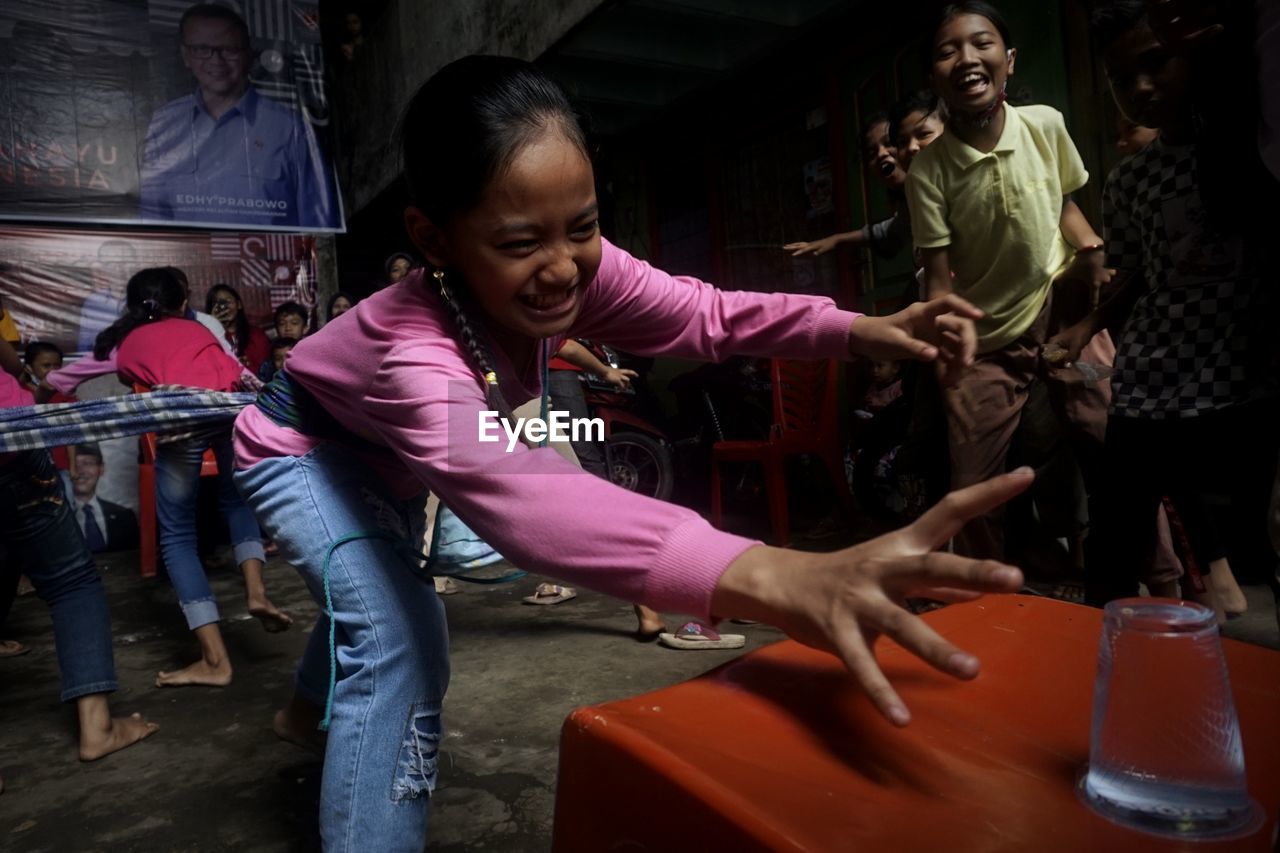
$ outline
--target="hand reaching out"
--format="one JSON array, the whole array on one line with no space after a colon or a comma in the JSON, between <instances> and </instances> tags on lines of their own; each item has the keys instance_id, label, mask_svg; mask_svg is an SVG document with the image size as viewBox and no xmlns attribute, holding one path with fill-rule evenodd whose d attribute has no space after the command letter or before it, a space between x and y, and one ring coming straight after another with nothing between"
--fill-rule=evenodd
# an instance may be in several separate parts
<instances>
[{"instance_id":1,"label":"hand reaching out","mask_svg":"<svg viewBox=\"0 0 1280 853\"><path fill-rule=\"evenodd\" d=\"M832 235L813 241L792 242L783 246L784 250L790 251L793 257L798 257L808 254L815 256L820 256L831 251L836 248L839 242L836 235Z\"/></svg>"},{"instance_id":2,"label":"hand reaching out","mask_svg":"<svg viewBox=\"0 0 1280 853\"><path fill-rule=\"evenodd\" d=\"M925 302L917 302L900 312L882 317L863 316L854 321L850 330L850 350L855 354L882 360L912 359L922 361L939 361L940 377L944 387L954 386L972 364L976 354L977 338L973 321L982 317L983 312L959 296L948 294Z\"/></svg>"},{"instance_id":3,"label":"hand reaching out","mask_svg":"<svg viewBox=\"0 0 1280 853\"><path fill-rule=\"evenodd\" d=\"M620 389L624 390L630 387L631 381L639 376L637 372L630 369L609 367L601 377L604 381Z\"/></svg>"},{"instance_id":4,"label":"hand reaching out","mask_svg":"<svg viewBox=\"0 0 1280 853\"><path fill-rule=\"evenodd\" d=\"M952 492L913 524L854 547L827 554L810 554L762 546L751 548L726 568L711 603L717 616L745 617L775 624L799 642L837 654L884 716L897 725L907 725L911 714L880 669L872 650L882 633L944 673L966 680L978 675L979 660L961 651L902 606L907 597L925 597L950 602L971 601L987 592L1010 593L1022 587L1022 573L1015 568L992 561L978 561L934 550L947 542L966 522L1010 500L1031 485L1035 474L1027 467L959 491Z\"/></svg>"}]
</instances>

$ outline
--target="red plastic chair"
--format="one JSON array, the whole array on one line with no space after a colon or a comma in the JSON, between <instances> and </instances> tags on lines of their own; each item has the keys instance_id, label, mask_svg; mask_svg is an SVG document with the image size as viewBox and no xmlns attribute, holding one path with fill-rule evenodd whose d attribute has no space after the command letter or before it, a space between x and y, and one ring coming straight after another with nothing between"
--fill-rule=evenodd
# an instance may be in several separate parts
<instances>
[{"instance_id":1,"label":"red plastic chair","mask_svg":"<svg viewBox=\"0 0 1280 853\"><path fill-rule=\"evenodd\" d=\"M839 499L846 515L852 514L852 502L844 472L837 427L837 368L834 361L798 361L773 359L771 363L773 420L768 441L727 441L715 443L712 448L711 523L720 528L722 519L721 464L728 462L756 462L763 466L774 543L781 546L789 540L789 531L785 463L792 456L808 453L821 459L835 483Z\"/></svg>"},{"instance_id":2,"label":"red plastic chair","mask_svg":"<svg viewBox=\"0 0 1280 853\"><path fill-rule=\"evenodd\" d=\"M156 510L155 467L157 441L155 433L144 433L139 438L139 468L138 472L140 547L140 575L145 578L156 577L158 564L158 536ZM205 451L201 469L201 477L218 476L218 469L216 459L211 449ZM135 393L149 393L149 387L135 383L134 388Z\"/></svg>"}]
</instances>

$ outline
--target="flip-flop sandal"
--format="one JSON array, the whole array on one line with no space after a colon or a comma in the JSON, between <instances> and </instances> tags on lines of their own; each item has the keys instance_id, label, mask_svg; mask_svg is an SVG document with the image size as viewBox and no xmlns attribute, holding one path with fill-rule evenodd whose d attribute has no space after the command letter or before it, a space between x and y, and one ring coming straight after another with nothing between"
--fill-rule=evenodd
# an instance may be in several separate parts
<instances>
[{"instance_id":1,"label":"flip-flop sandal","mask_svg":"<svg viewBox=\"0 0 1280 853\"><path fill-rule=\"evenodd\" d=\"M453 595L460 592L460 587L452 578L444 577L445 578L437 577L434 580L435 591L440 595Z\"/></svg>"},{"instance_id":2,"label":"flip-flop sandal","mask_svg":"<svg viewBox=\"0 0 1280 853\"><path fill-rule=\"evenodd\" d=\"M0 658L10 658L24 655L30 651L28 647L16 641L10 640L0 641Z\"/></svg>"},{"instance_id":3,"label":"flip-flop sandal","mask_svg":"<svg viewBox=\"0 0 1280 853\"><path fill-rule=\"evenodd\" d=\"M522 598L523 603L533 605L551 605L561 603L577 597L577 593L573 588L547 583L541 583L535 590L534 594Z\"/></svg>"},{"instance_id":4,"label":"flip-flop sandal","mask_svg":"<svg viewBox=\"0 0 1280 853\"><path fill-rule=\"evenodd\" d=\"M746 641L745 636L740 634L721 634L709 627L697 622L689 622L673 633L664 632L659 635L659 642L663 645L671 648L683 650L702 649L735 649L743 647Z\"/></svg>"}]
</instances>

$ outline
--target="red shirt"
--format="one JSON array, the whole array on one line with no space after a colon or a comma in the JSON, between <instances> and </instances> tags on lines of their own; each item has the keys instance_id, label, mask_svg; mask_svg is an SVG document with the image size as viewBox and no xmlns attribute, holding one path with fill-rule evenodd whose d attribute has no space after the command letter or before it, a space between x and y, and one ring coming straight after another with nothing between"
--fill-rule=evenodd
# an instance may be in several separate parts
<instances>
[{"instance_id":1,"label":"red shirt","mask_svg":"<svg viewBox=\"0 0 1280 853\"><path fill-rule=\"evenodd\" d=\"M248 336L241 359L251 370L256 372L263 362L267 361L271 355L271 341L262 330L250 325ZM239 342L234 340L234 336L228 332L227 339L235 345L235 349L239 352Z\"/></svg>"},{"instance_id":2,"label":"red shirt","mask_svg":"<svg viewBox=\"0 0 1280 853\"><path fill-rule=\"evenodd\" d=\"M136 382L149 386L168 384L222 391L232 390L243 369L242 365L228 354L208 329L198 322L179 317L171 317L137 327L126 336L117 349L117 371L128 382Z\"/></svg>"}]
</instances>

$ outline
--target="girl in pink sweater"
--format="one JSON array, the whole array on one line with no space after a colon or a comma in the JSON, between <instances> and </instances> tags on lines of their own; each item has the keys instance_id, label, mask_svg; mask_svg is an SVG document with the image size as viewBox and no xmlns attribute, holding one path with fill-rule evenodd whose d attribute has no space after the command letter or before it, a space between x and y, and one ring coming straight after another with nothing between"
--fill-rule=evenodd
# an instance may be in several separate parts
<instances>
[{"instance_id":1,"label":"girl in pink sweater","mask_svg":"<svg viewBox=\"0 0 1280 853\"><path fill-rule=\"evenodd\" d=\"M422 850L427 830L428 792L435 786L441 707L449 670L444 612L431 582L404 553L413 542L424 489L431 489L469 526L517 565L658 608L680 610L706 618L741 617L771 622L804 641L839 653L879 707L894 723L906 724L909 714L876 665L870 646L880 630L946 672L972 678L979 666L895 603L918 592L953 600L1019 587L1016 569L930 552L965 521L1026 487L1030 473L1016 473L952 496L910 528L839 553L811 554L773 548L714 529L695 513L623 490L570 464L552 450L509 442L490 414L542 397L545 360L567 336L603 339L632 352L719 360L730 355L943 360L954 378L972 359L975 309L954 296L885 318L860 317L819 298L720 291L700 281L667 275L601 239L588 147L563 93L531 64L497 57L468 57L440 70L414 98L404 122L405 167L415 205L405 213L409 235L430 264L359 304L296 346L284 371L236 421L237 483L285 558L296 566L326 611L299 666L295 697L275 721L282 738L314 743L317 708L329 703L330 722L322 787L321 830L326 849Z\"/></svg>"},{"instance_id":2,"label":"girl in pink sweater","mask_svg":"<svg viewBox=\"0 0 1280 853\"><path fill-rule=\"evenodd\" d=\"M235 560L244 574L248 608L272 632L287 628L292 620L268 600L262 577L264 555L260 529L231 480L234 464L230 433L211 439L189 439L158 443L156 455L156 510L161 551L185 617L200 646L202 659L178 671L158 673L157 686L209 685L222 687L231 682L232 670L218 625L218 607L197 552L196 517L200 472L206 450L212 448L219 464L219 505L228 522ZM150 268L138 272L128 281L125 314L96 339L94 354L101 361L114 349L117 370L123 382L152 386L164 384L225 391L234 389L244 368L199 321L185 319L186 288L171 268Z\"/></svg>"}]
</instances>

